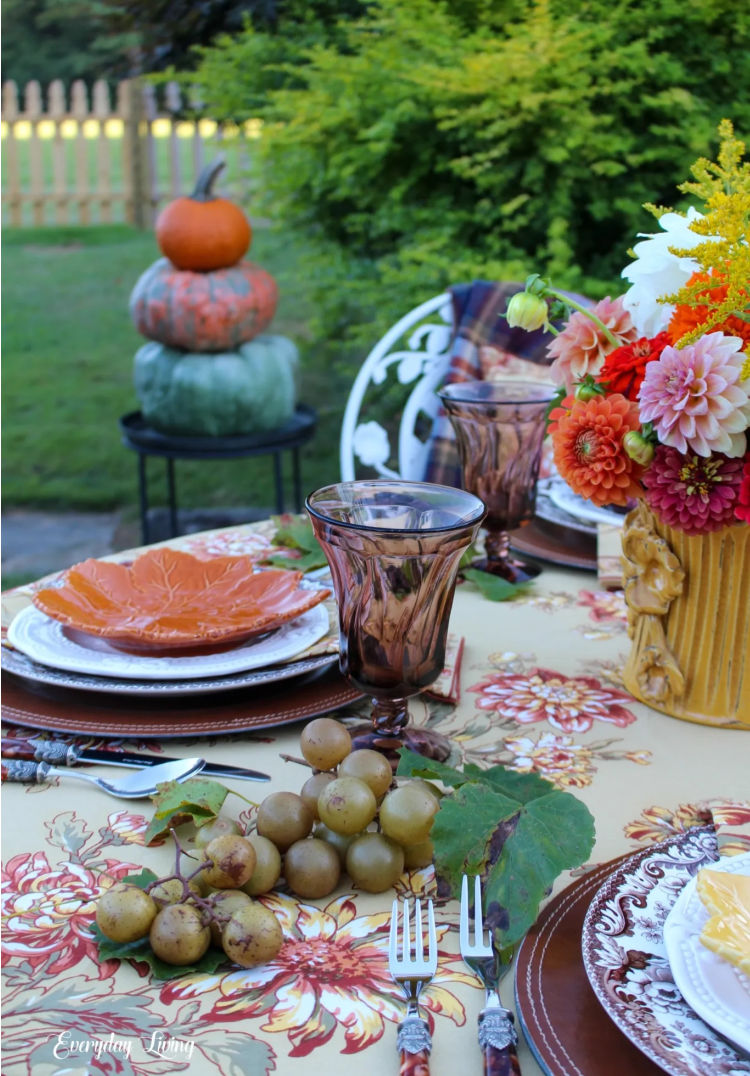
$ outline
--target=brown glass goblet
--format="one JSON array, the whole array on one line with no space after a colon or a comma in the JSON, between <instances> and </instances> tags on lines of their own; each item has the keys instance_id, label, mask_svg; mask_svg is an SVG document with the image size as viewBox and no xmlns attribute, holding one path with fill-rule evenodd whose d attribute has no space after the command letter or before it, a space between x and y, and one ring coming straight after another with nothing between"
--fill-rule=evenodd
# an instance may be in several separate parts
<instances>
[{"instance_id":1,"label":"brown glass goblet","mask_svg":"<svg viewBox=\"0 0 750 1076\"><path fill-rule=\"evenodd\" d=\"M432 684L443 671L449 622L460 558L476 536L486 509L474 495L451 487L412 481L376 479L338 483L318 490L308 497L305 504L316 536L328 560L338 607L341 672L372 699L372 722L362 733L355 729L355 747L370 746L392 754L401 745L437 760L448 758L450 742L440 734L410 725L407 699Z\"/></svg>"},{"instance_id":2,"label":"brown glass goblet","mask_svg":"<svg viewBox=\"0 0 750 1076\"><path fill-rule=\"evenodd\" d=\"M485 524L485 556L472 566L497 575L511 582L522 582L540 574L539 566L511 555L509 532L530 520L534 515L537 483L548 407L556 392L555 385L534 381L509 380L461 382L449 384L439 391L438 395L455 431L463 475L463 488L481 498L487 509Z\"/></svg>"}]
</instances>

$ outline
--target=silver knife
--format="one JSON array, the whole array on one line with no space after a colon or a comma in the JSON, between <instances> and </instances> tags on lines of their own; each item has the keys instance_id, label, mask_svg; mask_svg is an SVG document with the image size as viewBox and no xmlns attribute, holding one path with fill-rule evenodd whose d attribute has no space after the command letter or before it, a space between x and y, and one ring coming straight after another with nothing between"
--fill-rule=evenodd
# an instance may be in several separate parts
<instances>
[{"instance_id":1,"label":"silver knife","mask_svg":"<svg viewBox=\"0 0 750 1076\"><path fill-rule=\"evenodd\" d=\"M80 763L104 764L132 768L141 768L178 760L174 757L116 750L112 751L89 748L81 748L58 741L29 738L3 738L0 742L3 757L31 760L59 765L73 766ZM201 771L202 775L261 781L270 780L270 776L255 770L207 762Z\"/></svg>"}]
</instances>

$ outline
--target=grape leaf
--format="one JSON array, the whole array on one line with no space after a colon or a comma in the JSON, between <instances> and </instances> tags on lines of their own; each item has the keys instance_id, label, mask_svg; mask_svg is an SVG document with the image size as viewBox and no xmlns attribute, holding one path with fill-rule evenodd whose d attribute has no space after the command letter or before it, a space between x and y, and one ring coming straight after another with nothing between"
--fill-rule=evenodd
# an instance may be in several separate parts
<instances>
[{"instance_id":1,"label":"grape leaf","mask_svg":"<svg viewBox=\"0 0 750 1076\"><path fill-rule=\"evenodd\" d=\"M157 793L151 797L155 807L154 815L146 830L144 837L146 845L158 843L168 836L169 830L189 821L193 821L199 827L217 816L229 792L228 788L218 782L198 777L179 782L173 781L160 785Z\"/></svg>"},{"instance_id":2,"label":"grape leaf","mask_svg":"<svg viewBox=\"0 0 750 1076\"><path fill-rule=\"evenodd\" d=\"M468 782L450 795L442 798L430 834L435 850L435 864L437 873L448 882L454 895L460 892L462 874L484 874L488 864L492 837L500 823L509 821L519 814L520 806L518 801L498 793L480 784Z\"/></svg>"},{"instance_id":3,"label":"grape leaf","mask_svg":"<svg viewBox=\"0 0 750 1076\"><path fill-rule=\"evenodd\" d=\"M547 780L534 773L523 773L498 765L482 771L477 767L470 765L464 768L464 774L470 773L473 780L479 780L491 786L494 790L512 797L522 803L527 803L536 798L547 795L554 786Z\"/></svg>"},{"instance_id":4,"label":"grape leaf","mask_svg":"<svg viewBox=\"0 0 750 1076\"><path fill-rule=\"evenodd\" d=\"M293 558L282 554L269 554L262 563L278 568L306 572L325 566L328 562L322 552L311 551L298 557Z\"/></svg>"},{"instance_id":5,"label":"grape leaf","mask_svg":"<svg viewBox=\"0 0 750 1076\"><path fill-rule=\"evenodd\" d=\"M158 877L154 872L144 866L138 874L128 875L119 880L118 884L129 884L134 885L144 890L152 883L158 881Z\"/></svg>"},{"instance_id":6,"label":"grape leaf","mask_svg":"<svg viewBox=\"0 0 750 1076\"><path fill-rule=\"evenodd\" d=\"M438 780L453 790L442 797L431 833L435 851L435 866L438 877L458 896L463 873L484 877L485 918L499 950L506 951L519 941L537 918L540 904L561 872L583 864L594 844L594 820L587 807L572 794L561 791L537 774L522 774L500 765L484 770L470 763L461 771L402 749L397 774Z\"/></svg>"},{"instance_id":7,"label":"grape leaf","mask_svg":"<svg viewBox=\"0 0 750 1076\"><path fill-rule=\"evenodd\" d=\"M327 560L320 545L314 535L310 521L305 517L272 516L276 529L273 543L298 551L301 556L292 558L283 554L271 553L263 561L278 567L289 568L305 572L327 565Z\"/></svg>"},{"instance_id":8,"label":"grape leaf","mask_svg":"<svg viewBox=\"0 0 750 1076\"><path fill-rule=\"evenodd\" d=\"M460 771L443 763L431 760L408 749L404 748L399 750L399 764L396 772L398 776L421 777L430 780L438 780L450 787L457 787L470 779Z\"/></svg>"},{"instance_id":9,"label":"grape leaf","mask_svg":"<svg viewBox=\"0 0 750 1076\"><path fill-rule=\"evenodd\" d=\"M562 871L581 865L589 855L594 843L594 821L587 807L570 793L554 790L547 796L536 799L522 810L512 832L502 846L501 854L492 862L487 876L484 897L488 911L495 904L507 914L507 922L495 929L496 942L501 947L507 947L520 940L536 920L541 903Z\"/></svg>"},{"instance_id":10,"label":"grape leaf","mask_svg":"<svg viewBox=\"0 0 750 1076\"><path fill-rule=\"evenodd\" d=\"M512 583L500 577L487 572L467 567L462 573L465 579L477 586L484 598L493 601L500 601L511 600L528 589L528 582L518 583Z\"/></svg>"}]
</instances>

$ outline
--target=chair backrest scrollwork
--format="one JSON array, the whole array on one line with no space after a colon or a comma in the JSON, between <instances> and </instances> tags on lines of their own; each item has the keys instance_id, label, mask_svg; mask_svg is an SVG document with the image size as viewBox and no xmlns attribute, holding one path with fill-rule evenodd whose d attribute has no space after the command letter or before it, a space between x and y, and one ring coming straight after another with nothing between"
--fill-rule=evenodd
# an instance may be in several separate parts
<instances>
[{"instance_id":1,"label":"chair backrest scrollwork","mask_svg":"<svg viewBox=\"0 0 750 1076\"><path fill-rule=\"evenodd\" d=\"M419 479L424 473L428 449L428 439L439 404L436 391L444 379L450 360L450 347L453 336L453 314L450 294L442 293L414 308L385 333L363 362L350 392L343 419L340 441L340 466L342 481L353 480L363 468L380 476Z\"/></svg>"}]
</instances>

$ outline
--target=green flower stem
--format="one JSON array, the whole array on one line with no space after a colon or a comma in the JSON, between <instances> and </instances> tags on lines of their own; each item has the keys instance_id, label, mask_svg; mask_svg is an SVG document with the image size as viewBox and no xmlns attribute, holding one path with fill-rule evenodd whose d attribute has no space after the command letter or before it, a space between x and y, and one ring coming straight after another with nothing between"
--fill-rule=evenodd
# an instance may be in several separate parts
<instances>
[{"instance_id":1,"label":"green flower stem","mask_svg":"<svg viewBox=\"0 0 750 1076\"><path fill-rule=\"evenodd\" d=\"M582 313L595 323L600 329L611 343L616 347L620 346L620 341L608 328L601 320L601 319L579 303L553 288L547 287L545 293L559 299L564 303Z\"/></svg>"}]
</instances>

